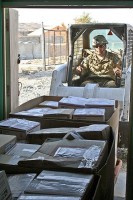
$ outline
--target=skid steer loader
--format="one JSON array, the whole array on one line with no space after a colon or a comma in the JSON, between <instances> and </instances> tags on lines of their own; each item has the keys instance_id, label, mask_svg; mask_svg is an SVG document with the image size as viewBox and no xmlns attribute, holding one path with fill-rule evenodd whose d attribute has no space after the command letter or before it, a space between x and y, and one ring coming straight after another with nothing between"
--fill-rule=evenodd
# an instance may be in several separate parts
<instances>
[{"instance_id":1,"label":"skid steer loader","mask_svg":"<svg viewBox=\"0 0 133 200\"><path fill-rule=\"evenodd\" d=\"M88 24L74 24L69 26L68 30L68 34L69 38L68 37L69 45L68 62L60 65L53 71L51 84L50 91L50 96L76 96L88 98L94 97L97 98L101 98L114 99L120 101L120 121L119 128L122 132L121 134L125 144L127 140L124 129L128 130L129 113L130 101L130 81L131 77L132 57L133 33L133 27L127 24L117 23L90 23ZM92 41L93 37L97 35L104 35L108 42L107 50L116 53L120 58L122 62L122 75L121 79L116 78L116 82L117 88L111 88L99 87L98 84L88 84L84 87L80 87L80 77L75 74L75 69L80 63L87 54L89 52L93 52Z\"/></svg>"}]
</instances>

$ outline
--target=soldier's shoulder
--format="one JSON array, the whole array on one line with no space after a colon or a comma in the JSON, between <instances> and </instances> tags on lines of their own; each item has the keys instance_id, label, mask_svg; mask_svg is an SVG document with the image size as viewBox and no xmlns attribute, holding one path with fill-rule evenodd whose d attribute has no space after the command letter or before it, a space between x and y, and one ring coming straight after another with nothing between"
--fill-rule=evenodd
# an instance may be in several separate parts
<instances>
[{"instance_id":1,"label":"soldier's shoulder","mask_svg":"<svg viewBox=\"0 0 133 200\"><path fill-rule=\"evenodd\" d=\"M118 55L117 54L117 53L112 52L108 51L108 56L114 58L120 59Z\"/></svg>"}]
</instances>

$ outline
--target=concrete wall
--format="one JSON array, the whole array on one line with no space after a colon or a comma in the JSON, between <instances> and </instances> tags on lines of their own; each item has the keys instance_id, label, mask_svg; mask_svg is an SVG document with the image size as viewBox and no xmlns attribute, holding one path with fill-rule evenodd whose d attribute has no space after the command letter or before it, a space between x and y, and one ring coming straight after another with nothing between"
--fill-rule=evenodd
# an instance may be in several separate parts
<instances>
[{"instance_id":1,"label":"concrete wall","mask_svg":"<svg viewBox=\"0 0 133 200\"><path fill-rule=\"evenodd\" d=\"M41 40L40 36L35 36L33 37L20 37L18 45L19 49L20 59L28 60L29 59L42 59L42 47ZM66 45L66 43L59 44L55 44L55 47L54 44L50 44L46 43L45 46L45 58L61 56L66 56L67 52Z\"/></svg>"},{"instance_id":2,"label":"concrete wall","mask_svg":"<svg viewBox=\"0 0 133 200\"><path fill-rule=\"evenodd\" d=\"M22 42L17 46L19 46L19 50L20 58L25 60L30 59L40 59L42 58L41 43L26 42Z\"/></svg>"},{"instance_id":3,"label":"concrete wall","mask_svg":"<svg viewBox=\"0 0 133 200\"><path fill-rule=\"evenodd\" d=\"M40 43L41 41L41 37L39 36L31 36L33 37L29 36L21 36L23 37L19 37L19 42L27 42Z\"/></svg>"}]
</instances>

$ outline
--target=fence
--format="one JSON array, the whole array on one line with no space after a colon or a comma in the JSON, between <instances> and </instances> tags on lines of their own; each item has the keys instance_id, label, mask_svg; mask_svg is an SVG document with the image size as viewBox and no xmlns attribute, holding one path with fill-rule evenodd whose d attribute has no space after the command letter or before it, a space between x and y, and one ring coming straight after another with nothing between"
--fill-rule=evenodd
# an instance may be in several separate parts
<instances>
[{"instance_id":1,"label":"fence","mask_svg":"<svg viewBox=\"0 0 133 200\"><path fill-rule=\"evenodd\" d=\"M44 32L44 51L45 65L54 65L63 63L67 61L68 51L68 40L67 31L65 30L48 30ZM18 43L19 49L20 58L25 60L32 59L41 59L43 58L42 53L42 40L41 36L28 37L24 36L26 37L21 37L19 40L19 45Z\"/></svg>"}]
</instances>

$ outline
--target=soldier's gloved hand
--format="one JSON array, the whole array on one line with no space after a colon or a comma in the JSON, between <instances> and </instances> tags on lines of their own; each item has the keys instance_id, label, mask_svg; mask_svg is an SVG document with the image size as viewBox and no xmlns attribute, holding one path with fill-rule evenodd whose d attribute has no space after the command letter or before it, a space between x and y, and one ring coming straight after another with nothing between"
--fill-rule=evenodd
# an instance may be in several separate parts
<instances>
[{"instance_id":1,"label":"soldier's gloved hand","mask_svg":"<svg viewBox=\"0 0 133 200\"><path fill-rule=\"evenodd\" d=\"M121 73L121 69L120 69L117 67L113 69L113 70L115 74L116 75L120 77L121 77L122 71Z\"/></svg>"},{"instance_id":2,"label":"soldier's gloved hand","mask_svg":"<svg viewBox=\"0 0 133 200\"><path fill-rule=\"evenodd\" d=\"M79 65L76 69L76 73L79 75L80 75L82 71L82 67L80 66Z\"/></svg>"}]
</instances>

